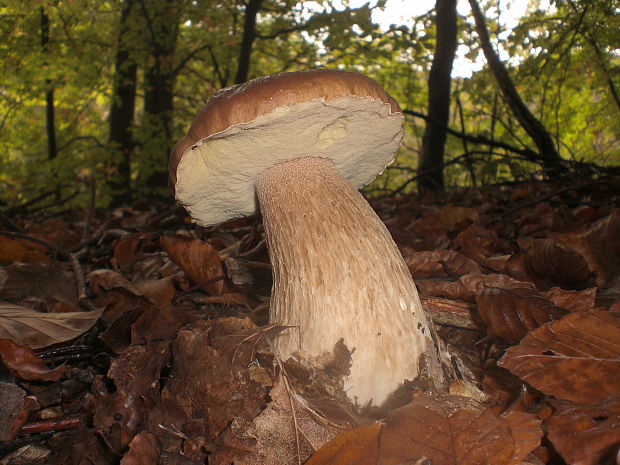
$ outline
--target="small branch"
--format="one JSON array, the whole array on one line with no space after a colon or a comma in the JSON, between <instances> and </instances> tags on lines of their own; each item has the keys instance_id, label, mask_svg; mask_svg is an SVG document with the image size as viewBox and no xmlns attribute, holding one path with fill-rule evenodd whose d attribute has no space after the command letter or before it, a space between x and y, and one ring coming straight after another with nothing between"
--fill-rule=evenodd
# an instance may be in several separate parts
<instances>
[{"instance_id":1,"label":"small branch","mask_svg":"<svg viewBox=\"0 0 620 465\"><path fill-rule=\"evenodd\" d=\"M542 162L541 157L535 152L529 148L521 149L512 145L498 141L489 139L483 136L477 135L469 135L455 130L430 119L427 115L413 110L403 110L403 113L409 115L421 118L444 128L446 132L454 136L473 143L479 144L483 144L501 148L511 152L519 154L523 156L527 159L533 162L540 163Z\"/></svg>"},{"instance_id":2,"label":"small branch","mask_svg":"<svg viewBox=\"0 0 620 465\"><path fill-rule=\"evenodd\" d=\"M78 303L82 306L89 310L95 309L95 306L90 301L87 296L85 283L84 276L79 260L80 253L70 253L69 257L74 273L77 287L78 291Z\"/></svg>"}]
</instances>

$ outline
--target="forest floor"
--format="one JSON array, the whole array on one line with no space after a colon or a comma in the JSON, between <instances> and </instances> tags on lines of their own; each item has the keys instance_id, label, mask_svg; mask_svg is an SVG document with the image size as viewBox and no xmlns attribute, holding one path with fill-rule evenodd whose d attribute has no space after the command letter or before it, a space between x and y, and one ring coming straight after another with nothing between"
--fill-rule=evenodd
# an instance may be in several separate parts
<instances>
[{"instance_id":1,"label":"forest floor","mask_svg":"<svg viewBox=\"0 0 620 465\"><path fill-rule=\"evenodd\" d=\"M284 328L268 324L271 271L260 220L254 217L207 229L193 226L179 207L142 205L107 211L70 210L60 214L32 213L10 217L0 234L0 400L0 464L284 464L340 465L387 464L450 465L465 464L619 464L620 439L620 180L608 178L559 184L538 182L455 190L438 196L409 195L370 202L390 229L415 279L424 306L454 359L457 376L448 393L421 392L412 384L397 408L382 412L355 409L345 401L336 378L274 357L268 341Z\"/></svg>"}]
</instances>

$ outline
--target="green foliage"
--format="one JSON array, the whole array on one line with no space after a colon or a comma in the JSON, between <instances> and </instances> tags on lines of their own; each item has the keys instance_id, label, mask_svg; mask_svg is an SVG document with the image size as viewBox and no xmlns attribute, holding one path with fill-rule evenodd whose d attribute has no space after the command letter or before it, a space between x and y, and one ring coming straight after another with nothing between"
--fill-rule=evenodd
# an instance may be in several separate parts
<instances>
[{"instance_id":1,"label":"green foliage","mask_svg":"<svg viewBox=\"0 0 620 465\"><path fill-rule=\"evenodd\" d=\"M111 199L108 185L114 161L121 157L116 147L108 145L108 116L111 100L122 2L105 0L5 0L0 9L0 209L16 206L46 191L58 189L62 197L82 188L81 178L90 174L97 180L99 204L103 206ZM510 72L521 95L557 140L563 157L606 164L620 164L620 109L609 88L619 85L620 8L617 0L556 0L553 11L531 10L509 35L489 19L490 30L510 56ZM383 27L373 23L371 6L355 8L341 1L298 2L293 0L264 0L258 17L249 78L285 71L326 66L360 71L378 80L406 109L426 113L427 81L435 40L432 11L412 20L412 24ZM154 63L149 32L153 16L168 3L138 1L138 12L131 17L130 27L123 34L132 58L139 66L137 103L133 131L136 147L132 162L132 179L139 197L153 192L150 175L166 166L164 146L181 137L195 115L215 90L234 83L242 40L245 6L241 0L197 2L185 0L174 3L179 15L179 30L173 57L174 85L174 112L169 135L144 113L145 71ZM469 78L454 81L451 126L456 130L523 147L533 145L503 103L493 77L486 69ZM536 166L505 150L448 137L446 179L450 185L493 182L529 176ZM407 117L407 135L397 163L370 187L377 192L393 190L413 177L425 123L421 118ZM45 125L45 91L54 89L58 157L48 161ZM459 42L469 47L471 57L479 54L470 18L460 18ZM49 45L41 46L41 7L50 20ZM86 191L72 200L83 204L87 199ZM160 194L167 195L164 180L158 183Z\"/></svg>"}]
</instances>

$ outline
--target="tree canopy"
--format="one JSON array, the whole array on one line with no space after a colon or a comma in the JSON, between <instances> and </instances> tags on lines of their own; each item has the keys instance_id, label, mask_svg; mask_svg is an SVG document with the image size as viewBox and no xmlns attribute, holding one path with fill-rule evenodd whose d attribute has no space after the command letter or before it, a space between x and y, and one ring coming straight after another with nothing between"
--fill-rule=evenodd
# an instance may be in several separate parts
<instances>
[{"instance_id":1,"label":"tree canopy","mask_svg":"<svg viewBox=\"0 0 620 465\"><path fill-rule=\"evenodd\" d=\"M380 25L373 22L373 9L385 7L385 0L355 8L345 1L244 0L200 2L185 0L134 0L112 1L78 0L43 0L33 4L19 0L7 0L0 9L0 208L9 211L47 195L55 201L85 203L94 182L99 206L131 199L166 198L167 154L212 93L217 89L263 75L319 67L335 67L363 72L378 81L398 100L407 115L407 136L396 163L369 188L371 193L386 194L415 188L418 160L423 148L423 134L429 118L428 79L438 38L434 10L413 18L409 24ZM616 0L553 0L544 9L534 0L515 28L506 30L502 18L504 1L479 1L491 48L501 51L501 62L524 106L549 134L549 148L566 162L611 167L620 164L620 2ZM438 122L447 132L442 170L447 186L490 183L525 178L540 171L540 146L515 113L493 71L487 66L467 78L453 72L449 96L450 110L447 123ZM457 17L457 46L471 57L481 56L480 26L470 14Z\"/></svg>"}]
</instances>

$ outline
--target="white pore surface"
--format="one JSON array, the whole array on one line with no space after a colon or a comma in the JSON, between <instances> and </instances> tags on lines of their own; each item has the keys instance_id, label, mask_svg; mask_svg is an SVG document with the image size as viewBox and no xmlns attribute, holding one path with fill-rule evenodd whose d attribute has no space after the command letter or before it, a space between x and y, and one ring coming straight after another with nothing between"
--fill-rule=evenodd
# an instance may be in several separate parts
<instances>
[{"instance_id":1,"label":"white pore surface","mask_svg":"<svg viewBox=\"0 0 620 465\"><path fill-rule=\"evenodd\" d=\"M317 99L279 108L250 122L239 124L203 139L185 153L177 169L176 200L184 205L198 225L207 226L255 213L256 207L254 183L257 175L275 164L303 156L313 156L332 159L340 172L356 190L370 182L392 162L403 135L401 113L390 114L390 104L373 99L347 96L328 101Z\"/></svg>"}]
</instances>

